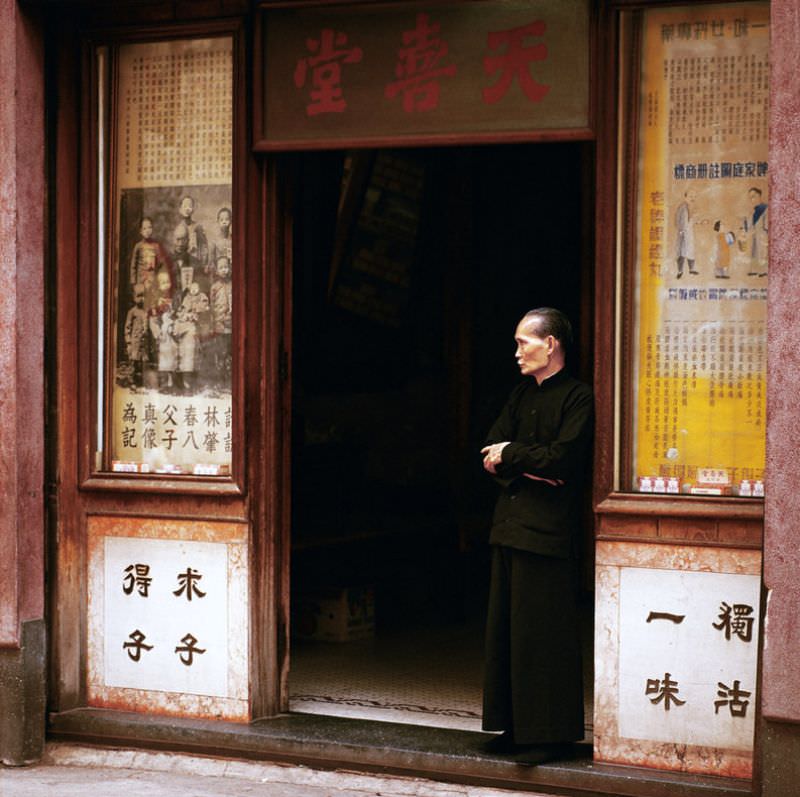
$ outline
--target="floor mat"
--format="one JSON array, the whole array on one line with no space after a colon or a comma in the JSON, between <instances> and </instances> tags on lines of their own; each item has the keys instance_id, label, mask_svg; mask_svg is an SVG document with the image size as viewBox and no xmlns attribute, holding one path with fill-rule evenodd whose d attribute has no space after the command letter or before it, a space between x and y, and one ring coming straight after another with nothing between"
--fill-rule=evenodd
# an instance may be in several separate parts
<instances>
[{"instance_id":1,"label":"floor mat","mask_svg":"<svg viewBox=\"0 0 800 797\"><path fill-rule=\"evenodd\" d=\"M290 711L478 731L481 727L483 641L483 624L474 623L399 631L370 639L339 643L297 641L293 643L290 678ZM587 739L591 740L591 678L587 676L586 713Z\"/></svg>"}]
</instances>

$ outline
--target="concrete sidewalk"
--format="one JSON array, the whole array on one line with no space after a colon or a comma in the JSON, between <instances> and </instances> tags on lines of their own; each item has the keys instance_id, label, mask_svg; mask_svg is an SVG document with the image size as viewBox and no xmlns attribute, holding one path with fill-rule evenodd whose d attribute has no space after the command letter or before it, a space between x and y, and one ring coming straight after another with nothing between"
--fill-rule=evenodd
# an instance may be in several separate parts
<instances>
[{"instance_id":1,"label":"concrete sidewalk","mask_svg":"<svg viewBox=\"0 0 800 797\"><path fill-rule=\"evenodd\" d=\"M446 783L414 778L363 774L347 771L322 771L303 767L166 753L54 743L48 745L42 764L25 768L0 768L0 797L115 797L219 797L249 795L269 797L511 797L519 792ZM532 797L546 797L542 793L528 793Z\"/></svg>"}]
</instances>

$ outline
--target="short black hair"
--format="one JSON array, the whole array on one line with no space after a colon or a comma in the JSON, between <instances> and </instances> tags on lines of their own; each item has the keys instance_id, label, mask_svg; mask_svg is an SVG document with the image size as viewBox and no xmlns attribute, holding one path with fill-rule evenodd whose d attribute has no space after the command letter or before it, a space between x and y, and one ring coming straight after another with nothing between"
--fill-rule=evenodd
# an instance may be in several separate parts
<instances>
[{"instance_id":1,"label":"short black hair","mask_svg":"<svg viewBox=\"0 0 800 797\"><path fill-rule=\"evenodd\" d=\"M757 193L760 196L762 196L763 191L759 188L754 186L748 190L748 193L753 192Z\"/></svg>"},{"instance_id":2,"label":"short black hair","mask_svg":"<svg viewBox=\"0 0 800 797\"><path fill-rule=\"evenodd\" d=\"M528 311L525 315L523 320L529 320L535 323L536 334L539 338L551 335L559 342L565 351L571 347L573 340L572 326L567 316L558 309L547 307L542 307Z\"/></svg>"}]
</instances>

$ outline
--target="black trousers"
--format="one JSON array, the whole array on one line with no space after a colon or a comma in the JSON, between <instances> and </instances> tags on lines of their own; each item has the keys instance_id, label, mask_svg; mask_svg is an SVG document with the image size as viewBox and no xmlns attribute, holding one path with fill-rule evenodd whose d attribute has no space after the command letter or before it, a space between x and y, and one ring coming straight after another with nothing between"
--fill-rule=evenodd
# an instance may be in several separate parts
<instances>
[{"instance_id":1,"label":"black trousers","mask_svg":"<svg viewBox=\"0 0 800 797\"><path fill-rule=\"evenodd\" d=\"M486 640L483 719L483 729L488 731L513 730L516 743L531 744L576 741L584 737L583 692L579 622L577 611L575 562L540 555L496 545L493 549Z\"/></svg>"}]
</instances>

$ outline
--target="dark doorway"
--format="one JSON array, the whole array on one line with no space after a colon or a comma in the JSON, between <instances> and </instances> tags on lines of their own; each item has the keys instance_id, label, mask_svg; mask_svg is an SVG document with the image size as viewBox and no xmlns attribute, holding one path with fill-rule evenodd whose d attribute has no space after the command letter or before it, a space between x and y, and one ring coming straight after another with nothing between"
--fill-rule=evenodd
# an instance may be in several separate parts
<instances>
[{"instance_id":1,"label":"dark doorway","mask_svg":"<svg viewBox=\"0 0 800 797\"><path fill-rule=\"evenodd\" d=\"M488 532L495 492L480 463L482 440L518 377L512 333L519 318L532 307L550 305L566 310L576 328L576 340L589 319L582 317L590 245L586 240L586 144L551 144L460 148L307 153L297 156L294 258L292 629L289 687L291 709L479 729L483 619L488 573ZM584 376L588 354L577 346L570 367Z\"/></svg>"}]
</instances>

